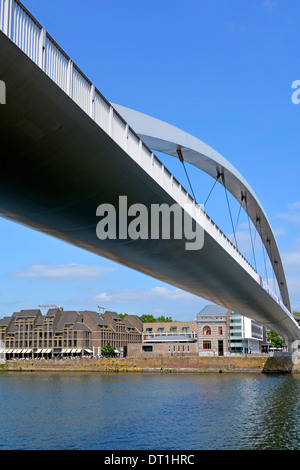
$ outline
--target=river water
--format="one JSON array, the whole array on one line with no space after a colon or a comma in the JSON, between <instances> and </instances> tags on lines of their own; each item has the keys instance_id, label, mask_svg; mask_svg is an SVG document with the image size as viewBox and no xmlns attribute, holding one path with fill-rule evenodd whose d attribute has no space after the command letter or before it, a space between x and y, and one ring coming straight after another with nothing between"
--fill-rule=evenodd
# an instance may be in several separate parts
<instances>
[{"instance_id":1,"label":"river water","mask_svg":"<svg viewBox=\"0 0 300 470\"><path fill-rule=\"evenodd\" d=\"M0 450L28 449L33 450L110 450L258 450L300 450L300 374L212 373L186 374L120 374L53 372L2 372L0 376L0 392L1 402L0 425L1 435Z\"/></svg>"}]
</instances>

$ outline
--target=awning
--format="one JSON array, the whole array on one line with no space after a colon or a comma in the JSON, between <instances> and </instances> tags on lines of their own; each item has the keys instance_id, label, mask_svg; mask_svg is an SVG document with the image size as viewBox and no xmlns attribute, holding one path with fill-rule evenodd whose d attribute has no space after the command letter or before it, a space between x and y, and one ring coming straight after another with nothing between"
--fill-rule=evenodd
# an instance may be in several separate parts
<instances>
[{"instance_id":1,"label":"awning","mask_svg":"<svg viewBox=\"0 0 300 470\"><path fill-rule=\"evenodd\" d=\"M85 349L83 350L89 353L93 353L93 351L89 349Z\"/></svg>"},{"instance_id":2,"label":"awning","mask_svg":"<svg viewBox=\"0 0 300 470\"><path fill-rule=\"evenodd\" d=\"M38 353L39 353L43 350L41 349L39 349L35 352Z\"/></svg>"}]
</instances>

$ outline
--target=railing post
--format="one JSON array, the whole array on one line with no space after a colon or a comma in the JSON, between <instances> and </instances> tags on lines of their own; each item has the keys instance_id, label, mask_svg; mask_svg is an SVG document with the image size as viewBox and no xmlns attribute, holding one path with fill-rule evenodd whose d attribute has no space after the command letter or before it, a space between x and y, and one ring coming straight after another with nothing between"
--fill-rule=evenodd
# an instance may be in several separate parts
<instances>
[{"instance_id":1,"label":"railing post","mask_svg":"<svg viewBox=\"0 0 300 470\"><path fill-rule=\"evenodd\" d=\"M90 108L89 113L91 118L94 119L94 110L95 92L95 88L94 84L92 84L90 90Z\"/></svg>"},{"instance_id":2,"label":"railing post","mask_svg":"<svg viewBox=\"0 0 300 470\"><path fill-rule=\"evenodd\" d=\"M113 137L113 113L114 111L112 106L110 106L109 115L109 126L108 131L109 131L108 133L110 137Z\"/></svg>"},{"instance_id":3,"label":"railing post","mask_svg":"<svg viewBox=\"0 0 300 470\"><path fill-rule=\"evenodd\" d=\"M12 0L4 0L3 15L3 31L9 38L11 34L11 27L12 7Z\"/></svg>"},{"instance_id":4,"label":"railing post","mask_svg":"<svg viewBox=\"0 0 300 470\"><path fill-rule=\"evenodd\" d=\"M70 58L68 62L67 79L67 92L68 96L72 98L72 85L73 67L73 62Z\"/></svg>"},{"instance_id":5,"label":"railing post","mask_svg":"<svg viewBox=\"0 0 300 470\"><path fill-rule=\"evenodd\" d=\"M38 63L39 67L43 70L44 70L44 59L45 55L46 39L46 32L44 28L41 28L40 32L39 41L39 46Z\"/></svg>"}]
</instances>

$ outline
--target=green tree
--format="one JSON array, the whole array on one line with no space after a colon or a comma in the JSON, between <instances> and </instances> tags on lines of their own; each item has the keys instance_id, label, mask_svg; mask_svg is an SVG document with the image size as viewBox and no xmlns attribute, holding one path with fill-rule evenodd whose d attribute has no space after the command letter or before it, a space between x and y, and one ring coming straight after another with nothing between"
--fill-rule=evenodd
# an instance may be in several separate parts
<instances>
[{"instance_id":1,"label":"green tree","mask_svg":"<svg viewBox=\"0 0 300 470\"><path fill-rule=\"evenodd\" d=\"M271 344L272 347L277 348L282 348L284 341L277 333L271 330L270 331L268 334L268 340Z\"/></svg>"},{"instance_id":2,"label":"green tree","mask_svg":"<svg viewBox=\"0 0 300 470\"><path fill-rule=\"evenodd\" d=\"M152 314L143 314L145 315L141 315L140 318L143 323L155 322L157 321Z\"/></svg>"},{"instance_id":3,"label":"green tree","mask_svg":"<svg viewBox=\"0 0 300 470\"><path fill-rule=\"evenodd\" d=\"M123 319L129 314L126 313L122 314L121 312L120 314L118 314L121 319Z\"/></svg>"},{"instance_id":4,"label":"green tree","mask_svg":"<svg viewBox=\"0 0 300 470\"><path fill-rule=\"evenodd\" d=\"M160 322L171 322L173 321L171 317L167 317L161 316L157 318L156 318L151 314L144 314L139 317L143 323Z\"/></svg>"},{"instance_id":5,"label":"green tree","mask_svg":"<svg viewBox=\"0 0 300 470\"><path fill-rule=\"evenodd\" d=\"M102 347L102 354L106 356L112 355L115 354L115 348L111 346L109 342L108 341L107 345Z\"/></svg>"},{"instance_id":6,"label":"green tree","mask_svg":"<svg viewBox=\"0 0 300 470\"><path fill-rule=\"evenodd\" d=\"M160 322L173 322L172 318L171 317L167 317L161 316L157 318L157 321Z\"/></svg>"}]
</instances>

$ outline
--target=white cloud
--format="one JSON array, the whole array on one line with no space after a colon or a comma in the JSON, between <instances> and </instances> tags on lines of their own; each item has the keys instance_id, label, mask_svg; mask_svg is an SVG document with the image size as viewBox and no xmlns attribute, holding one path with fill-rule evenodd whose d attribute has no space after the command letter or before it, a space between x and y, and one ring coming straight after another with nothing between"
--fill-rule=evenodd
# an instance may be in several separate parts
<instances>
[{"instance_id":1,"label":"white cloud","mask_svg":"<svg viewBox=\"0 0 300 470\"><path fill-rule=\"evenodd\" d=\"M196 299L199 301L198 297L186 292L179 289L171 289L164 287L158 286L147 290L143 289L126 289L110 293L104 292L99 294L93 298L94 301L111 302L120 304L133 302L134 301L145 301L150 302L161 301L188 302Z\"/></svg>"},{"instance_id":2,"label":"white cloud","mask_svg":"<svg viewBox=\"0 0 300 470\"><path fill-rule=\"evenodd\" d=\"M33 264L25 269L13 271L11 274L16 277L27 278L38 278L74 280L77 279L94 278L99 277L109 272L115 271L117 268L113 268L95 265L71 264L52 265L40 264Z\"/></svg>"}]
</instances>

